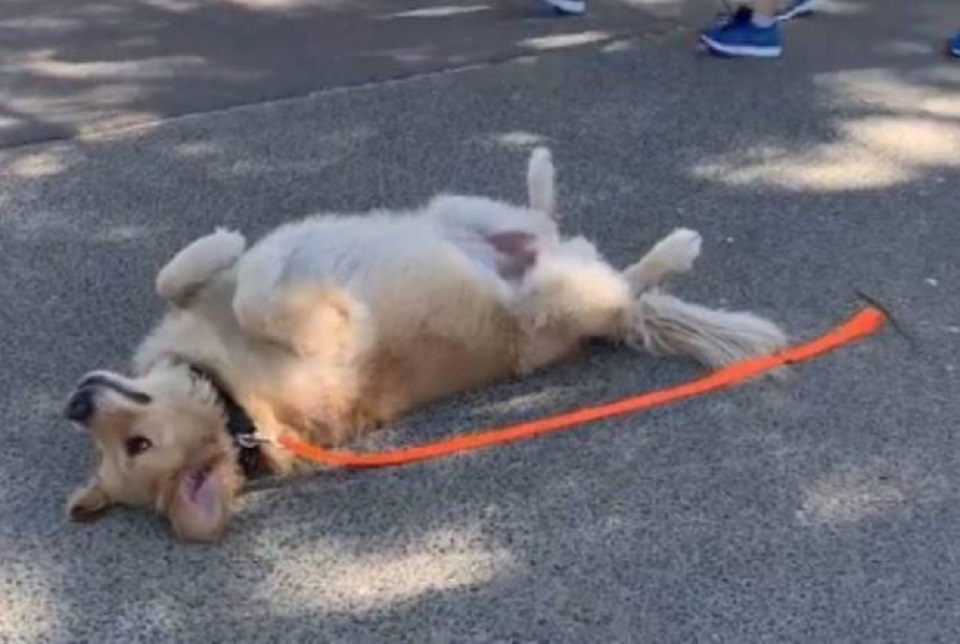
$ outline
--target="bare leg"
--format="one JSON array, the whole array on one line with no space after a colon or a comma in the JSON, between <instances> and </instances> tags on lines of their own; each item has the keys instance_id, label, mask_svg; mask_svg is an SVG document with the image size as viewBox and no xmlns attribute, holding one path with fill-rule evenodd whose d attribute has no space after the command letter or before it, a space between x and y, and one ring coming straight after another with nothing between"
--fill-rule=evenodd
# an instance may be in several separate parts
<instances>
[{"instance_id":1,"label":"bare leg","mask_svg":"<svg viewBox=\"0 0 960 644\"><path fill-rule=\"evenodd\" d=\"M782 0L753 0L752 7L755 15L760 18L772 20L783 7L786 3Z\"/></svg>"}]
</instances>

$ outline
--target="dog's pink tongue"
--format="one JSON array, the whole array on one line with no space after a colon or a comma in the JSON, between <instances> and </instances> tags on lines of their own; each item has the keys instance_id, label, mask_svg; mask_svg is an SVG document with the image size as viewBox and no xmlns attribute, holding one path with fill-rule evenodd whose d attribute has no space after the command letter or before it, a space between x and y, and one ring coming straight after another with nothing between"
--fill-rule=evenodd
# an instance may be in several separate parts
<instances>
[{"instance_id":1,"label":"dog's pink tongue","mask_svg":"<svg viewBox=\"0 0 960 644\"><path fill-rule=\"evenodd\" d=\"M199 512L205 514L213 514L217 511L220 489L220 483L219 478L209 470L202 470L184 477L181 483L181 495Z\"/></svg>"}]
</instances>

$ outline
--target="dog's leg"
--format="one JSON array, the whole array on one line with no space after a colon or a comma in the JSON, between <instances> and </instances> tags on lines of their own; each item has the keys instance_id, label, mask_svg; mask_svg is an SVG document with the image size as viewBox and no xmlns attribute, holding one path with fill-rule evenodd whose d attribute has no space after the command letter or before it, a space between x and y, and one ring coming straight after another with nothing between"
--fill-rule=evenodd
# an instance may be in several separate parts
<instances>
[{"instance_id":1,"label":"dog's leg","mask_svg":"<svg viewBox=\"0 0 960 644\"><path fill-rule=\"evenodd\" d=\"M555 218L556 212L555 183L555 172L550 151L544 147L537 147L532 153L528 165L527 180L529 207L533 210L544 214L551 218Z\"/></svg>"},{"instance_id":2,"label":"dog's leg","mask_svg":"<svg viewBox=\"0 0 960 644\"><path fill-rule=\"evenodd\" d=\"M678 228L661 240L638 262L624 271L624 276L635 294L639 294L662 285L672 275L688 272L692 269L694 262L700 254L702 242L700 234L690 229Z\"/></svg>"},{"instance_id":3,"label":"dog's leg","mask_svg":"<svg viewBox=\"0 0 960 644\"><path fill-rule=\"evenodd\" d=\"M286 346L302 357L322 355L344 359L350 359L369 347L372 341L372 327L366 307L343 288L333 284L302 282L287 283L282 278L285 265L275 257L265 256L243 261L239 268L233 304L234 313L241 328L252 335Z\"/></svg>"},{"instance_id":4,"label":"dog's leg","mask_svg":"<svg viewBox=\"0 0 960 644\"><path fill-rule=\"evenodd\" d=\"M633 300L629 286L623 275L607 264L588 241L581 237L564 242L558 247L540 256L536 264L527 274L520 285L514 304L517 318L527 340L521 351L521 370L528 371L558 360L578 348L584 339L595 337L623 338L627 312Z\"/></svg>"},{"instance_id":5,"label":"dog's leg","mask_svg":"<svg viewBox=\"0 0 960 644\"><path fill-rule=\"evenodd\" d=\"M659 291L659 287L672 275L689 271L700 254L702 239L695 231L681 228L676 230L656 244L639 262L624 271L624 276L637 299L629 308L625 326L625 338L632 346L644 348L652 354L692 357L707 366L715 368L754 356L773 352L786 345L786 336L777 325L752 313L715 310L689 303Z\"/></svg>"},{"instance_id":6,"label":"dog's leg","mask_svg":"<svg viewBox=\"0 0 960 644\"><path fill-rule=\"evenodd\" d=\"M177 253L158 273L155 284L156 293L176 306L184 306L193 295L217 273L233 265L244 252L247 242L241 234L218 228L214 233L197 239Z\"/></svg>"},{"instance_id":7,"label":"dog's leg","mask_svg":"<svg viewBox=\"0 0 960 644\"><path fill-rule=\"evenodd\" d=\"M234 309L239 322L245 331L287 346L297 354L304 357L322 355L347 360L358 355L371 344L372 333L366 308L342 288L319 286L290 286L272 298L266 307L242 296L234 300Z\"/></svg>"}]
</instances>

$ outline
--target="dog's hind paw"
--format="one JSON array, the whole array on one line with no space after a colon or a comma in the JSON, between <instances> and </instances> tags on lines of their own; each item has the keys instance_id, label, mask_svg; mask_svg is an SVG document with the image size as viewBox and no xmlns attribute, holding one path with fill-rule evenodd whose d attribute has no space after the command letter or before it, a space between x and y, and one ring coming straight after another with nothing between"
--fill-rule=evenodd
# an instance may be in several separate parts
<instances>
[{"instance_id":1,"label":"dog's hind paw","mask_svg":"<svg viewBox=\"0 0 960 644\"><path fill-rule=\"evenodd\" d=\"M663 269L665 273L680 273L689 272L693 267L694 263L701 253L702 243L702 236L696 231L686 228L677 228L656 244L651 252L655 256L655 260Z\"/></svg>"},{"instance_id":2,"label":"dog's hind paw","mask_svg":"<svg viewBox=\"0 0 960 644\"><path fill-rule=\"evenodd\" d=\"M701 252L702 236L694 230L679 227L655 244L639 261L624 272L625 277L635 293L641 293L659 286L673 275L690 271Z\"/></svg>"},{"instance_id":3,"label":"dog's hind paw","mask_svg":"<svg viewBox=\"0 0 960 644\"><path fill-rule=\"evenodd\" d=\"M233 265L246 250L246 240L240 233L218 228L215 232L196 240L178 252L159 272L156 278L155 289L158 295L176 305L181 305L217 273Z\"/></svg>"}]
</instances>

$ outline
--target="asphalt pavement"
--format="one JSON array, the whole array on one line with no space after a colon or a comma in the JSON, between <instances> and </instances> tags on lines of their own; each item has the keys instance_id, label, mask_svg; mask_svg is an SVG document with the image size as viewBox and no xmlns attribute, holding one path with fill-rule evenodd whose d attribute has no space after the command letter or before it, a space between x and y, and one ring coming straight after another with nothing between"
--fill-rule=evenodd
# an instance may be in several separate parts
<instances>
[{"instance_id":1,"label":"asphalt pavement","mask_svg":"<svg viewBox=\"0 0 960 644\"><path fill-rule=\"evenodd\" d=\"M600 2L584 21L542 19L521 3L279 0L97 2L21 0L0 10L0 331L0 640L35 642L731 642L960 642L960 452L956 433L960 424L960 65L939 55L936 43L960 25L954 0L832 2L818 16L786 24L787 54L777 61L727 61L698 56L691 40L713 3ZM253 236L308 213L416 205L441 190L523 200L525 157L536 143L553 147L566 230L591 236L612 261L625 266L671 228L684 224L704 233L704 257L675 291L705 304L758 310L780 321L797 340L819 334L856 309L858 289L885 303L913 342L892 331L795 369L787 382L762 381L731 391L525 443L399 469L322 475L249 493L221 545L192 546L175 541L164 522L143 512L119 511L91 526L63 521L64 498L84 479L91 460L87 441L58 417L75 379L91 367L121 367L163 308L151 291L156 269L185 243L221 224ZM697 367L601 346L584 361L433 406L371 440L375 446L406 444L650 390L695 377Z\"/></svg>"}]
</instances>

